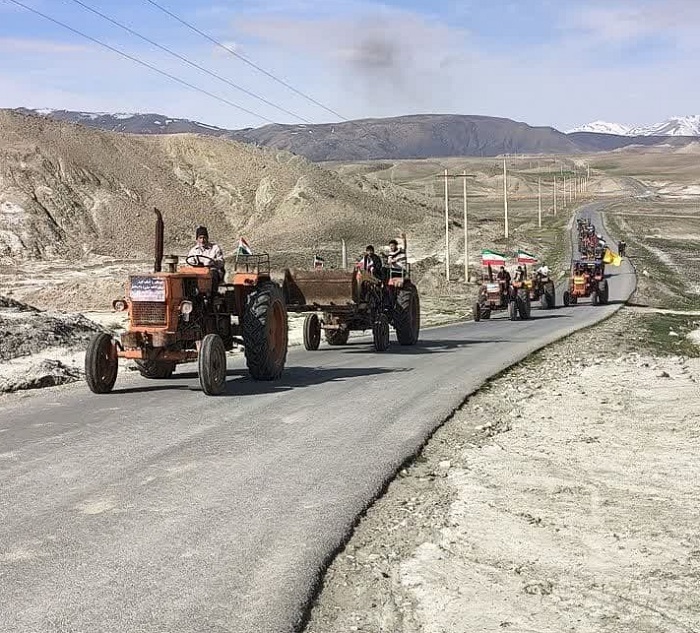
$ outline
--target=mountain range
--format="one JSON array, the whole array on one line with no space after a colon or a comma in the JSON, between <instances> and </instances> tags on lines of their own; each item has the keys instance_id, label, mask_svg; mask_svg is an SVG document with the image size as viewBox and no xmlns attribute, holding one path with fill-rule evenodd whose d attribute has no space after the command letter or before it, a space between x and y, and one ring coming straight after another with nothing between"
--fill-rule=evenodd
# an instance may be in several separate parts
<instances>
[{"instance_id":1,"label":"mountain range","mask_svg":"<svg viewBox=\"0 0 700 633\"><path fill-rule=\"evenodd\" d=\"M687 137L700 136L700 115L672 117L662 122L653 125L632 127L622 124L603 121L597 121L572 129L567 133L589 132L633 137L644 136L683 136Z\"/></svg>"},{"instance_id":2,"label":"mountain range","mask_svg":"<svg viewBox=\"0 0 700 633\"><path fill-rule=\"evenodd\" d=\"M420 114L386 118L372 118L336 123L312 124L274 124L237 130L229 130L195 121L151 113L146 114L98 113L43 109L37 110L20 108L15 111L24 115L44 117L113 132L153 135L189 133L220 137L255 145L286 150L316 162L388 159L404 159L459 156L496 156L509 153L538 154L572 154L614 150L631 145L651 146L662 144L678 147L686 145L700 135L700 117L677 118L649 128L632 128L598 121L565 134L552 127L537 127L505 118L471 115L439 114Z\"/></svg>"}]
</instances>

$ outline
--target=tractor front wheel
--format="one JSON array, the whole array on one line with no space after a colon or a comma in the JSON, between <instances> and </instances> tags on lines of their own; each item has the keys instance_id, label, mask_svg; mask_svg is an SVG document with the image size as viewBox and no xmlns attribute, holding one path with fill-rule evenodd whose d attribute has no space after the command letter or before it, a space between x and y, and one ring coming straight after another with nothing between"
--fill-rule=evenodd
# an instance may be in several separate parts
<instances>
[{"instance_id":1,"label":"tractor front wheel","mask_svg":"<svg viewBox=\"0 0 700 633\"><path fill-rule=\"evenodd\" d=\"M86 381L92 393L101 394L109 393L114 387L118 371L118 363L115 343L110 335L106 333L98 333L93 336L88 345L85 358L85 369Z\"/></svg>"},{"instance_id":2,"label":"tractor front wheel","mask_svg":"<svg viewBox=\"0 0 700 633\"><path fill-rule=\"evenodd\" d=\"M303 332L303 341L305 349L311 351L317 350L319 348L321 337L321 328L320 321L317 314L310 314L305 317Z\"/></svg>"},{"instance_id":3,"label":"tractor front wheel","mask_svg":"<svg viewBox=\"0 0 700 633\"><path fill-rule=\"evenodd\" d=\"M373 336L373 342L375 351L380 352L386 351L389 347L390 343L390 335L389 322L385 314L381 314L374 323L372 328Z\"/></svg>"},{"instance_id":4,"label":"tractor front wheel","mask_svg":"<svg viewBox=\"0 0 700 633\"><path fill-rule=\"evenodd\" d=\"M394 308L394 316L393 318L398 342L402 345L414 345L418 341L420 328L420 302L418 292L415 286L410 285L401 289L398 293Z\"/></svg>"},{"instance_id":5,"label":"tractor front wheel","mask_svg":"<svg viewBox=\"0 0 700 633\"><path fill-rule=\"evenodd\" d=\"M567 307L571 304L571 299L569 291L565 291L563 294L563 303L565 307Z\"/></svg>"},{"instance_id":6,"label":"tractor front wheel","mask_svg":"<svg viewBox=\"0 0 700 633\"><path fill-rule=\"evenodd\" d=\"M252 377L257 380L274 380L281 376L286 361L288 341L287 313L283 293L280 287L273 282L265 282L249 295L242 321L242 329L247 367Z\"/></svg>"},{"instance_id":7,"label":"tractor front wheel","mask_svg":"<svg viewBox=\"0 0 700 633\"><path fill-rule=\"evenodd\" d=\"M509 317L511 321L516 321L518 317L518 312L517 299L512 299L508 304L508 311Z\"/></svg>"},{"instance_id":8,"label":"tractor front wheel","mask_svg":"<svg viewBox=\"0 0 700 633\"><path fill-rule=\"evenodd\" d=\"M475 322L479 322L481 319L481 305L478 301L474 304L473 313L473 317Z\"/></svg>"},{"instance_id":9,"label":"tractor front wheel","mask_svg":"<svg viewBox=\"0 0 700 633\"><path fill-rule=\"evenodd\" d=\"M199 379L202 389L206 395L220 395L225 389L227 367L226 358L226 349L222 338L217 334L212 333L205 336L201 343L198 360Z\"/></svg>"}]
</instances>

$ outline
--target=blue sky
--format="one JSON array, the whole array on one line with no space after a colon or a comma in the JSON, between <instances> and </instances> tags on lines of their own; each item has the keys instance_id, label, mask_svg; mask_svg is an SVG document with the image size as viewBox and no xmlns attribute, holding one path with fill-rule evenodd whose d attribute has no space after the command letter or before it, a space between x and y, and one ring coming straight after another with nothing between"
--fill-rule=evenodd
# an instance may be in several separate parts
<instances>
[{"instance_id":1,"label":"blue sky","mask_svg":"<svg viewBox=\"0 0 700 633\"><path fill-rule=\"evenodd\" d=\"M415 0L156 0L160 4L346 118L441 112L502 116L536 125L551 125L563 130L598 118L633 125L653 123L671 116L699 113L697 71L700 64L700 3L696 0L444 0L440 3ZM232 128L263 125L266 119L290 124L305 119L315 122L338 120L334 115L290 91L176 22L145 0L80 0L106 15L296 115L286 114L190 67L84 9L72 0L20 0L25 4L148 63L260 115L256 117L176 83L115 54L5 0L0 0L0 107L47 107L90 111L157 112Z\"/></svg>"}]
</instances>

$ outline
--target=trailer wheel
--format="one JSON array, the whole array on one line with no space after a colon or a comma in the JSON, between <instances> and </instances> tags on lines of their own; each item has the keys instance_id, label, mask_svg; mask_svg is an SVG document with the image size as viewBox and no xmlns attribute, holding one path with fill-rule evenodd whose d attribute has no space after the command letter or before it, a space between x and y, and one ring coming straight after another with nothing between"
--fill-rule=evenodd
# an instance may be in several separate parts
<instances>
[{"instance_id":1,"label":"trailer wheel","mask_svg":"<svg viewBox=\"0 0 700 633\"><path fill-rule=\"evenodd\" d=\"M88 386L93 393L100 394L110 393L115 383L118 371L118 365L116 347L110 335L105 333L97 333L91 339L88 345L85 358L85 373Z\"/></svg>"},{"instance_id":2,"label":"trailer wheel","mask_svg":"<svg viewBox=\"0 0 700 633\"><path fill-rule=\"evenodd\" d=\"M321 337L321 328L319 319L317 314L312 313L306 316L304 323L303 334L303 341L305 349L311 351L317 350L319 348Z\"/></svg>"},{"instance_id":3,"label":"trailer wheel","mask_svg":"<svg viewBox=\"0 0 700 633\"><path fill-rule=\"evenodd\" d=\"M200 348L198 359L199 380L203 391L207 395L219 395L224 391L226 380L227 363L226 362L226 349L222 338L218 334L212 333L206 335L202 341Z\"/></svg>"},{"instance_id":4,"label":"trailer wheel","mask_svg":"<svg viewBox=\"0 0 700 633\"><path fill-rule=\"evenodd\" d=\"M375 351L380 352L386 351L389 347L390 343L390 335L389 322L385 314L381 314L373 325L372 329L373 333L373 342Z\"/></svg>"},{"instance_id":5,"label":"trailer wheel","mask_svg":"<svg viewBox=\"0 0 700 633\"><path fill-rule=\"evenodd\" d=\"M341 346L347 344L349 337L350 333L349 329L345 328L341 328L334 330L325 330L325 338L327 343L331 346Z\"/></svg>"},{"instance_id":6,"label":"trailer wheel","mask_svg":"<svg viewBox=\"0 0 700 633\"><path fill-rule=\"evenodd\" d=\"M137 367L142 377L150 379L167 379L171 377L176 367L176 363L171 361L140 360L136 360Z\"/></svg>"},{"instance_id":7,"label":"trailer wheel","mask_svg":"<svg viewBox=\"0 0 700 633\"><path fill-rule=\"evenodd\" d=\"M257 380L273 380L280 377L284 368L287 354L288 340L287 313L281 288L273 282L265 282L249 295L242 321L242 329L247 367L252 377Z\"/></svg>"},{"instance_id":8,"label":"trailer wheel","mask_svg":"<svg viewBox=\"0 0 700 633\"><path fill-rule=\"evenodd\" d=\"M481 319L481 304L477 301L474 305L473 312L473 318L475 322L479 322Z\"/></svg>"},{"instance_id":9,"label":"trailer wheel","mask_svg":"<svg viewBox=\"0 0 700 633\"><path fill-rule=\"evenodd\" d=\"M415 286L410 285L401 289L398 293L394 308L394 325L398 342L402 345L414 345L418 341L420 329L420 302L418 292Z\"/></svg>"}]
</instances>

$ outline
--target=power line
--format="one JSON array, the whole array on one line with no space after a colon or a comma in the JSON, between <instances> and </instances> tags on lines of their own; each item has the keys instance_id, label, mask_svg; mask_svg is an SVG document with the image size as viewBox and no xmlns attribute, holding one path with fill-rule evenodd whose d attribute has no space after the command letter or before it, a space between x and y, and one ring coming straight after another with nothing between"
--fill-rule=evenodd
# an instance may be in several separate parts
<instances>
[{"instance_id":1,"label":"power line","mask_svg":"<svg viewBox=\"0 0 700 633\"><path fill-rule=\"evenodd\" d=\"M311 102L344 121L348 120L336 111L326 106L312 97L295 88L287 82L279 78L253 62L207 34L170 11L154 0L145 0L149 3L174 19L180 23L247 64L295 93Z\"/></svg>"},{"instance_id":2,"label":"power line","mask_svg":"<svg viewBox=\"0 0 700 633\"><path fill-rule=\"evenodd\" d=\"M311 121L272 102L248 90L192 61L172 50L154 41L92 7L79 0L71 0L75 3L81 6L87 10L99 16L127 32L160 49L193 67L215 78L250 96L276 109L302 121L311 124Z\"/></svg>"},{"instance_id":3,"label":"power line","mask_svg":"<svg viewBox=\"0 0 700 633\"><path fill-rule=\"evenodd\" d=\"M115 48L72 27L33 8L28 6L17 0L6 0L31 12L78 35L87 39L127 59L156 72L170 79L228 105L262 120L266 122L275 124L276 122L262 115L258 114L222 97L220 97L204 89L198 87L150 64Z\"/></svg>"}]
</instances>

